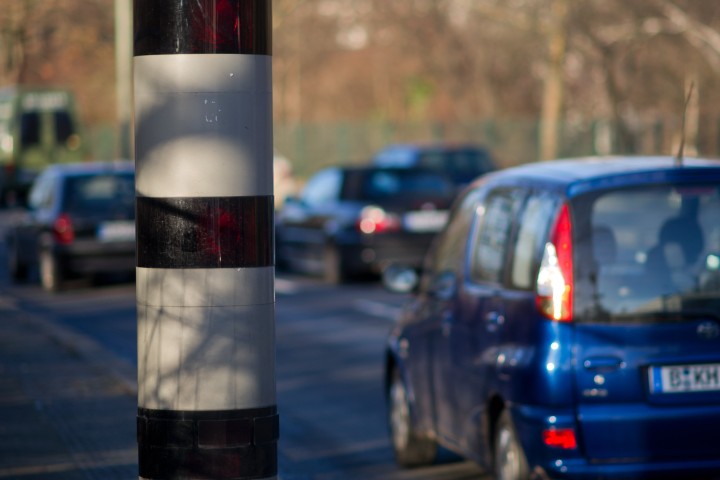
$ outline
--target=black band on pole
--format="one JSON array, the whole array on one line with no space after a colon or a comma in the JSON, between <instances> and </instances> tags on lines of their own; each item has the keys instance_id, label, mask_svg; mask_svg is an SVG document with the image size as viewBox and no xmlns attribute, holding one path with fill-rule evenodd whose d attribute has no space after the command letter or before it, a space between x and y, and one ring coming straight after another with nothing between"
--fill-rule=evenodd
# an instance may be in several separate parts
<instances>
[{"instance_id":1,"label":"black band on pole","mask_svg":"<svg viewBox=\"0 0 720 480\"><path fill-rule=\"evenodd\" d=\"M135 0L134 4L135 56L174 54L242 54L271 55L272 22L271 13L271 0L195 0L178 3L176 7L170 0Z\"/></svg>"},{"instance_id":2,"label":"black band on pole","mask_svg":"<svg viewBox=\"0 0 720 480\"><path fill-rule=\"evenodd\" d=\"M138 196L136 203L137 266L147 268L237 268L268 267L274 264L273 226L274 205L273 196L230 197L197 197L155 198Z\"/></svg>"},{"instance_id":3,"label":"black band on pole","mask_svg":"<svg viewBox=\"0 0 720 480\"><path fill-rule=\"evenodd\" d=\"M139 472L141 477L159 480L184 478L221 480L267 478L277 475L277 441L279 437L279 418L275 406L261 408L220 411L175 411L138 408L138 418Z\"/></svg>"}]
</instances>

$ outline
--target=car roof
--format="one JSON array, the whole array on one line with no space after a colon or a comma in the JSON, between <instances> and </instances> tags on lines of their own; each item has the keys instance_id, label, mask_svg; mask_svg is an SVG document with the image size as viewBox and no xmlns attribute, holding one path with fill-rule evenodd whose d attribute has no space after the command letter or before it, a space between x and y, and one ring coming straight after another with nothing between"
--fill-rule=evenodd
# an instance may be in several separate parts
<instances>
[{"instance_id":1,"label":"car roof","mask_svg":"<svg viewBox=\"0 0 720 480\"><path fill-rule=\"evenodd\" d=\"M425 142L418 142L416 143L401 143L388 145L379 151L378 154L393 150L403 150L412 152L417 151L446 151L469 150L486 151L487 149L479 145L471 143L463 143Z\"/></svg>"},{"instance_id":2,"label":"car roof","mask_svg":"<svg viewBox=\"0 0 720 480\"><path fill-rule=\"evenodd\" d=\"M120 173L133 173L135 169L134 162L125 160L116 160L112 161L94 161L70 163L60 163L49 166L46 170L59 174L69 176L117 172Z\"/></svg>"},{"instance_id":3,"label":"car roof","mask_svg":"<svg viewBox=\"0 0 720 480\"><path fill-rule=\"evenodd\" d=\"M434 170L422 167L418 167L414 166L409 168L396 166L370 165L364 165L347 165L343 166L329 167L330 170L335 169L347 173L358 173L381 172L396 172L403 175L414 172L431 174L432 175L437 175L438 173Z\"/></svg>"},{"instance_id":4,"label":"car roof","mask_svg":"<svg viewBox=\"0 0 720 480\"><path fill-rule=\"evenodd\" d=\"M505 169L487 175L483 178L476 180L476 183L488 182L493 183L527 183L542 184L566 190L568 195L572 196L595 188L644 183L667 183L676 179L705 178L708 173L716 174L720 179L720 160L700 158L684 158L680 167L677 163L677 158L669 156L642 157L638 156L614 156L612 157L590 157L563 159L531 163Z\"/></svg>"}]
</instances>

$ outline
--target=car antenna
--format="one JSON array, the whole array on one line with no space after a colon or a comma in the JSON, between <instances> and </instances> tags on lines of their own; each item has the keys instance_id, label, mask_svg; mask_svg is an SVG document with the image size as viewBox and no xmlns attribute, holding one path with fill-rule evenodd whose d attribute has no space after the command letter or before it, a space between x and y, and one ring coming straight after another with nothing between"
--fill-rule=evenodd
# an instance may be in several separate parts
<instances>
[{"instance_id":1,"label":"car antenna","mask_svg":"<svg viewBox=\"0 0 720 480\"><path fill-rule=\"evenodd\" d=\"M675 158L675 166L679 167L683 166L684 160L684 152L686 133L686 120L687 112L690 101L694 88L694 81L692 81L689 88L685 99L682 116L681 129L681 139L679 148L677 154Z\"/></svg>"}]
</instances>

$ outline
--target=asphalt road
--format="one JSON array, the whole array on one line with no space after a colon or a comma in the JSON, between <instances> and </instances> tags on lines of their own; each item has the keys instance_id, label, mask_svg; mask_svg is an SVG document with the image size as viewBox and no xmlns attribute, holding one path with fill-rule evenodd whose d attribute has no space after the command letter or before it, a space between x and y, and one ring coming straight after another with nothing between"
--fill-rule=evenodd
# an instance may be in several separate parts
<instances>
[{"instance_id":1,"label":"asphalt road","mask_svg":"<svg viewBox=\"0 0 720 480\"><path fill-rule=\"evenodd\" d=\"M404 298L384 291L377 282L369 281L338 287L326 285L317 279L279 274L276 283L277 368L276 376L281 428L279 447L280 478L286 480L322 479L443 480L481 480L490 478L472 463L459 461L446 454L437 466L410 470L399 469L394 463L386 429L384 400L382 390L382 359L385 337ZM81 279L59 294L47 294L35 283L13 285L9 284L5 262L4 247L0 242L0 287L22 310L61 326L75 335L78 341L85 339L100 347L104 363L121 371L129 383L133 383L136 364L136 333L135 288L132 280L116 278L97 286Z\"/></svg>"}]
</instances>

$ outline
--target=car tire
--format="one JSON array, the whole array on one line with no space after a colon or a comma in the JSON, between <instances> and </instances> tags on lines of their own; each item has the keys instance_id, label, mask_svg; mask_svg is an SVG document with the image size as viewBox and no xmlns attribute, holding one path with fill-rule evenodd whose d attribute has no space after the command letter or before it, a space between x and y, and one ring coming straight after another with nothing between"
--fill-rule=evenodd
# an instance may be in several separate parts
<instances>
[{"instance_id":1,"label":"car tire","mask_svg":"<svg viewBox=\"0 0 720 480\"><path fill-rule=\"evenodd\" d=\"M501 414L498 421L495 434L494 449L494 470L496 480L529 480L529 469L524 451L518 439L509 411L506 408Z\"/></svg>"},{"instance_id":2,"label":"car tire","mask_svg":"<svg viewBox=\"0 0 720 480\"><path fill-rule=\"evenodd\" d=\"M12 243L8 243L8 264L10 279L14 282L20 282L28 279L29 271L28 266L20 261L17 247L13 241Z\"/></svg>"},{"instance_id":3,"label":"car tire","mask_svg":"<svg viewBox=\"0 0 720 480\"><path fill-rule=\"evenodd\" d=\"M40 253L39 269L41 286L45 290L51 292L56 292L60 290L63 282L62 272L57 257L50 252L45 250Z\"/></svg>"},{"instance_id":4,"label":"car tire","mask_svg":"<svg viewBox=\"0 0 720 480\"><path fill-rule=\"evenodd\" d=\"M396 368L393 372L391 383L388 390L388 421L391 440L397 464L403 467L416 467L433 464L437 454L437 443L432 439L420 435L415 431L410 414L410 406L406 388L399 372Z\"/></svg>"},{"instance_id":5,"label":"car tire","mask_svg":"<svg viewBox=\"0 0 720 480\"><path fill-rule=\"evenodd\" d=\"M342 284L347 278L347 272L346 272L343 260L342 255L337 246L329 244L325 247L323 259L323 277L326 283L334 285Z\"/></svg>"}]
</instances>

